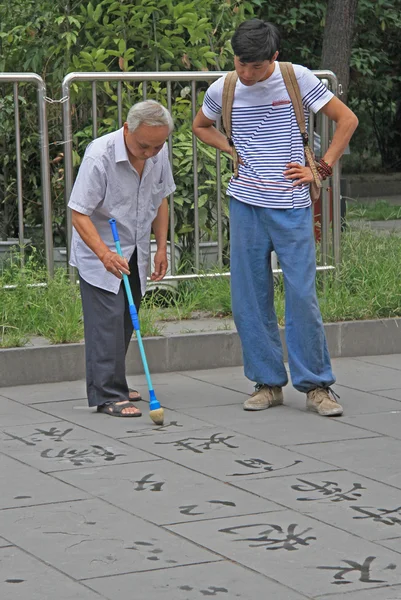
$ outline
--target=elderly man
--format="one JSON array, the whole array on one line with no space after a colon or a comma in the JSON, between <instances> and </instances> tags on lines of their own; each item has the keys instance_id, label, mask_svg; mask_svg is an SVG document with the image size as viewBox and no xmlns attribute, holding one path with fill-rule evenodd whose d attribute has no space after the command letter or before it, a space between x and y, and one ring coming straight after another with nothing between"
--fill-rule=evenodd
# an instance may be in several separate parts
<instances>
[{"instance_id":1,"label":"elderly man","mask_svg":"<svg viewBox=\"0 0 401 600\"><path fill-rule=\"evenodd\" d=\"M166 139L173 129L173 122L168 110L155 101L148 100L132 106L123 127L117 131L94 140L87 149L71 194L69 206L72 210L73 231L70 262L79 272L84 319L87 391L89 406L97 406L97 411L111 416L138 417L142 414L131 401L141 399L137 392L128 388L125 370L125 357L133 331L122 279L122 272L129 276L135 304L138 311L145 290L151 229L155 235L157 246L151 279L157 281L163 278L167 269L168 196L175 188L167 151ZM116 218L124 259L115 252L112 234L108 221L111 217Z\"/></svg>"}]
</instances>

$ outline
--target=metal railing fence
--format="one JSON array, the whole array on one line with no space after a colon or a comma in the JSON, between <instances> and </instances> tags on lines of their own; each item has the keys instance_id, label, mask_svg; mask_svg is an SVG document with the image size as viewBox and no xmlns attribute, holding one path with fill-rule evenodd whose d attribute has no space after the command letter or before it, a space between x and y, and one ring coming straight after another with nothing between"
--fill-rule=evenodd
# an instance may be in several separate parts
<instances>
[{"instance_id":1,"label":"metal railing fence","mask_svg":"<svg viewBox=\"0 0 401 600\"><path fill-rule=\"evenodd\" d=\"M66 100L63 105L63 124L65 152L65 196L67 204L73 185L73 138L71 108L71 85L90 81L92 88L92 132L93 138L97 137L98 122L97 115L97 82L117 82L117 101L118 125L122 126L123 101L122 82L129 82L143 85L142 95L145 100L148 93L147 86L148 82L162 82L166 84L167 106L170 112L172 111L172 84L176 82L188 82L191 90L191 115L193 120L197 111L196 103L197 93L196 86L197 82L211 82L223 76L226 72L137 72L117 73L75 72L67 75L62 82L62 95ZM321 265L317 268L327 270L339 264L340 257L341 220L339 167L337 163L333 170L331 193L325 186L322 191ZM199 269L200 263L198 194L198 154L196 137L192 135L194 203L195 271ZM220 152L216 150L217 198L217 230L218 266L222 267L223 238L222 231L222 218L221 159ZM193 277L193 274L176 276L174 230L174 194L169 198L170 210L171 275L165 279L187 279ZM320 115L321 150L323 155L328 146L334 130L334 126L325 115ZM337 77L330 71L314 71L315 75L337 95ZM329 265L330 251L330 195L332 195L333 215L333 251L334 265ZM315 132L315 120L312 112L309 121L309 133L312 146ZM67 213L67 232L68 246L70 246L72 229L71 216ZM172 164L172 137L170 134L169 141L170 160Z\"/></svg>"},{"instance_id":2,"label":"metal railing fence","mask_svg":"<svg viewBox=\"0 0 401 600\"><path fill-rule=\"evenodd\" d=\"M82 72L67 74L62 83L62 99L63 139L61 143L64 147L64 184L66 208L67 248L69 257L72 230L71 215L67 206L74 180L73 151L72 102L72 86L84 82L91 84L91 103L92 137L96 138L98 134L98 115L97 84L101 82L111 82L117 85L117 115L118 127L123 125L123 83L131 83L142 84L142 98L147 99L149 82L160 82L166 84L165 92L168 110L172 113L173 103L173 85L177 82L186 82L190 91L191 119L195 117L197 110L197 83L204 82L210 83L223 76L226 72L135 72L115 73ZM41 77L33 73L1 73L0 83L13 83L16 148L16 178L18 206L19 240L23 245L24 235L23 179L21 163L20 123L18 89L19 83L34 83L37 87L37 95L39 120L38 124L40 153L44 238L46 262L48 271L51 276L54 268L49 150L47 114L47 102L53 102L46 97L46 86ZM334 167L330 190L325 186L322 191L321 263L317 269L325 271L335 268L340 262L341 216L340 197L340 181L339 164ZM214 273L196 274L200 267L200 255L198 145L195 136L192 136L193 168L194 242L194 263L195 273L177 275L175 262L174 211L174 193L169 197L170 213L170 244L171 276L166 276L166 280L188 279L200 276L212 277L230 273ZM221 181L221 153L216 150L216 191L217 263L221 268L223 264L222 188ZM316 127L320 136L322 156L327 148L336 126L324 115L319 115L317 122L312 112L309 121L309 133L312 146ZM330 71L314 71L315 75L337 95L337 77ZM168 140L170 161L173 162L173 135ZM330 240L330 204L331 200L333 209L332 240ZM332 256L330 252L331 241L333 250ZM334 263L330 264L331 255Z\"/></svg>"},{"instance_id":3,"label":"metal railing fence","mask_svg":"<svg viewBox=\"0 0 401 600\"><path fill-rule=\"evenodd\" d=\"M48 273L53 276L53 247L52 224L51 193L49 151L46 97L46 85L42 78L34 73L0 73L0 83L13 83L13 91L15 134L16 158L16 180L18 211L18 226L19 242L22 249L24 242L24 218L22 161L21 150L19 84L31 83L35 85L37 89L38 121L39 144L41 173L41 195L43 211L43 219L45 254Z\"/></svg>"}]
</instances>

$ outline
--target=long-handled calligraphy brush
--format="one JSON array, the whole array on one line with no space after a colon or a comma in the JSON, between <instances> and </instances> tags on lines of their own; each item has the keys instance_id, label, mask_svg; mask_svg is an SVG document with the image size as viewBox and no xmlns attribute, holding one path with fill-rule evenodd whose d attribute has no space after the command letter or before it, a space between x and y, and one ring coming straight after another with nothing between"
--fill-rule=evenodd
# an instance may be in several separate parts
<instances>
[{"instance_id":1,"label":"long-handled calligraphy brush","mask_svg":"<svg viewBox=\"0 0 401 600\"><path fill-rule=\"evenodd\" d=\"M156 425L163 425L164 421L164 411L157 399L153 388L145 352L140 331L138 315L133 299L128 277L126 274L122 273L126 293L128 301L129 309L139 348L148 387L150 400L149 407L150 410L149 415L150 417ZM116 221L115 219L110 219L109 222L112 232L117 252L122 257L123 255L121 249L118 231Z\"/></svg>"}]
</instances>

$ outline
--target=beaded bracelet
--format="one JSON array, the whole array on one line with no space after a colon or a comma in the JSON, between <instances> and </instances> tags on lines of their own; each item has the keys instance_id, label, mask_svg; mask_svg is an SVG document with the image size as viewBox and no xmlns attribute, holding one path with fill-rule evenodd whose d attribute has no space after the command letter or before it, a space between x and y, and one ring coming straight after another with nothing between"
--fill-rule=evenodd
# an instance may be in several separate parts
<instances>
[{"instance_id":1,"label":"beaded bracelet","mask_svg":"<svg viewBox=\"0 0 401 600\"><path fill-rule=\"evenodd\" d=\"M332 176L333 170L332 172L332 167L325 161L322 159L315 163L319 174L322 179L323 180L328 179L327 178Z\"/></svg>"}]
</instances>

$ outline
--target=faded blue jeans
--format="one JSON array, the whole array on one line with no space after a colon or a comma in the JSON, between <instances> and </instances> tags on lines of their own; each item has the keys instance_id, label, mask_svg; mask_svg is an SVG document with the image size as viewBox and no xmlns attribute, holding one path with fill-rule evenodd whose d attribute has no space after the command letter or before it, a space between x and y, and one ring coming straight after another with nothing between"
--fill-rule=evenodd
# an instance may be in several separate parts
<instances>
[{"instance_id":1,"label":"faded blue jeans","mask_svg":"<svg viewBox=\"0 0 401 600\"><path fill-rule=\"evenodd\" d=\"M271 264L271 252L275 250L284 276L285 298L285 328L289 365L292 383L297 390L305 392L317 387L329 387L334 381L321 315L317 300L315 282L316 268L315 247L313 234L311 208L289 209L272 209L253 206L230 198L231 289L233 316L241 340L244 362L245 376L252 381L273 386L285 386L288 380L274 305L274 288Z\"/></svg>"}]
</instances>

